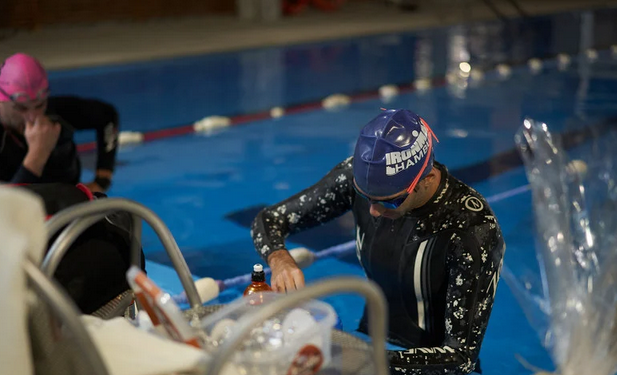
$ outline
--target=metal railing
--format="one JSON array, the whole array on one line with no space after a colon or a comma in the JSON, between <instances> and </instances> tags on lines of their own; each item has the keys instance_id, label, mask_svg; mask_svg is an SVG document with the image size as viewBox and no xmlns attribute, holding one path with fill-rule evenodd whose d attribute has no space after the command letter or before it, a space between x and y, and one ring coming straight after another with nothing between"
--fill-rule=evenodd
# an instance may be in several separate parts
<instances>
[{"instance_id":1,"label":"metal railing","mask_svg":"<svg viewBox=\"0 0 617 375\"><path fill-rule=\"evenodd\" d=\"M78 345L80 353L80 360L84 362L88 367L89 373L96 375L107 375L109 374L106 366L90 336L82 322L79 311L72 301L58 285L52 279L48 277L30 261L24 261L24 270L30 286L60 320L71 334L71 339Z\"/></svg>"}]
</instances>

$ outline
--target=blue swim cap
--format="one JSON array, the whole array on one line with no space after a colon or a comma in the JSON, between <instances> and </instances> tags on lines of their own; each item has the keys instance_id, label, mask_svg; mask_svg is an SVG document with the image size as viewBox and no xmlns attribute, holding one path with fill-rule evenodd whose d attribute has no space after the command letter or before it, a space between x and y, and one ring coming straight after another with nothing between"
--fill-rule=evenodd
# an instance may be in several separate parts
<instances>
[{"instance_id":1,"label":"blue swim cap","mask_svg":"<svg viewBox=\"0 0 617 375\"><path fill-rule=\"evenodd\" d=\"M356 144L353 161L353 172L356 183L362 192L372 197L384 197L394 195L406 189L411 192L419 180L426 176L431 170L434 157L432 143L433 133L425 121L416 114L408 110L399 109L384 111L366 125L362 130Z\"/></svg>"}]
</instances>

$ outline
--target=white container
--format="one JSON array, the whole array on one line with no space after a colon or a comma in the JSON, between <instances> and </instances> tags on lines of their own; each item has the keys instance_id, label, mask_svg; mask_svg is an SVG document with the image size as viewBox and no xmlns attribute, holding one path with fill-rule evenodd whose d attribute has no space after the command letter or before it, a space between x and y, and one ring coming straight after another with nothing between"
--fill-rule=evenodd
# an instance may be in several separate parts
<instances>
[{"instance_id":1,"label":"white container","mask_svg":"<svg viewBox=\"0 0 617 375\"><path fill-rule=\"evenodd\" d=\"M281 312L254 329L238 351L231 358L232 367L241 374L262 375L300 373L315 373L331 364L331 333L337 319L335 311L329 304L315 300L309 300L301 305ZM206 335L206 350L216 355L216 351L234 331L236 322L242 317L260 308L260 303L267 303L286 296L277 293L267 292L253 294L236 300L224 308L204 318L201 325Z\"/></svg>"}]
</instances>

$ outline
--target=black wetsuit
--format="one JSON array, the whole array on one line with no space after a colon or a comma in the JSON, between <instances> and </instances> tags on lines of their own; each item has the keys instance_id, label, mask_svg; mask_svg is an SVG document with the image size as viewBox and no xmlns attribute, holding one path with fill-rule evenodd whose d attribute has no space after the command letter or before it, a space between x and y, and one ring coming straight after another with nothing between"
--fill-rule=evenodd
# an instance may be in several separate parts
<instances>
[{"instance_id":1,"label":"black wetsuit","mask_svg":"<svg viewBox=\"0 0 617 375\"><path fill-rule=\"evenodd\" d=\"M55 122L59 122L62 126L60 135L55 148L52 152L45 166L41 177L39 178L21 164L29 150L25 137L10 130L0 125L0 181L5 181L13 183L44 183L57 182L75 184L79 182L81 171L81 166L74 140L74 130L96 129L97 137L97 148L98 152L97 169L113 170L117 151L118 123L118 115L113 106L100 101L67 96L65 97L49 97L46 114Z\"/></svg>"},{"instance_id":2,"label":"black wetsuit","mask_svg":"<svg viewBox=\"0 0 617 375\"><path fill-rule=\"evenodd\" d=\"M443 165L435 163L442 173L441 183L437 191L428 203L396 220L372 217L369 213L369 202L355 194L353 187L352 159L348 158L337 166L315 185L280 203L262 210L253 222L252 233L255 247L265 260L274 251L285 248L284 240L290 234L319 225L352 210L356 221L357 256L368 278L376 282L386 295L389 311L389 342L411 349L404 351L389 351L390 368L393 373L412 374L465 374L474 371L494 300L505 247L500 228L488 204L481 195L449 174ZM364 317L358 330L366 332Z\"/></svg>"},{"instance_id":3,"label":"black wetsuit","mask_svg":"<svg viewBox=\"0 0 617 375\"><path fill-rule=\"evenodd\" d=\"M125 212L118 212L107 216L93 225L80 235L70 247L58 265L54 277L65 289L83 314L89 314L94 312L116 297L130 288L126 278L126 273L131 265L130 248L133 229L131 215ZM27 189L41 197L44 204L46 213L51 216L66 208L89 200L88 195L82 190L73 185L63 184L27 184L17 188ZM145 270L145 259L142 250L141 255L141 268ZM94 199L105 199L105 194L97 193ZM49 246L56 239L57 235L51 239Z\"/></svg>"}]
</instances>

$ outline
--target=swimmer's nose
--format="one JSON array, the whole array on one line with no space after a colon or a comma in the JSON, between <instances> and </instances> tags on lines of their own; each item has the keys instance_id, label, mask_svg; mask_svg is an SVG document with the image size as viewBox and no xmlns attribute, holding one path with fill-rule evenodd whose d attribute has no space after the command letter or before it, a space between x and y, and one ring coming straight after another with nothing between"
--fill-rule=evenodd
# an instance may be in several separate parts
<instances>
[{"instance_id":1,"label":"swimmer's nose","mask_svg":"<svg viewBox=\"0 0 617 375\"><path fill-rule=\"evenodd\" d=\"M380 217L383 213L385 209L386 208L379 204L371 204L369 209L369 213L374 217Z\"/></svg>"}]
</instances>

